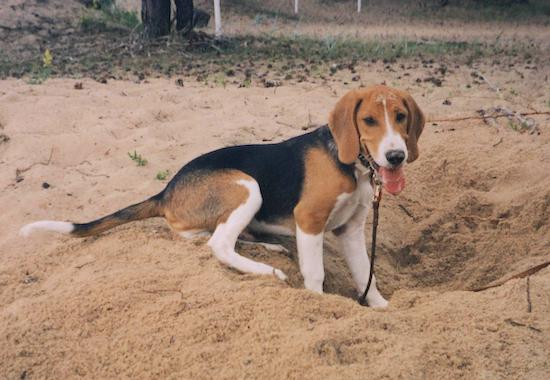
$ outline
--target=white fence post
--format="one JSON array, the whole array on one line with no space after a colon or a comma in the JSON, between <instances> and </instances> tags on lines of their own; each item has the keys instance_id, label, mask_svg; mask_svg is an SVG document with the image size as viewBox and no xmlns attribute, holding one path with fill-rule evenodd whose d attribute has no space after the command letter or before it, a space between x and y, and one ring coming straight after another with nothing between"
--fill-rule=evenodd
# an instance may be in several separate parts
<instances>
[{"instance_id":1,"label":"white fence post","mask_svg":"<svg viewBox=\"0 0 550 380\"><path fill-rule=\"evenodd\" d=\"M294 0L294 13L297 14L298 14L298 12L299 0Z\"/></svg>"},{"instance_id":2,"label":"white fence post","mask_svg":"<svg viewBox=\"0 0 550 380\"><path fill-rule=\"evenodd\" d=\"M357 12L360 13L361 13L361 6L362 0L357 0Z\"/></svg>"},{"instance_id":3,"label":"white fence post","mask_svg":"<svg viewBox=\"0 0 550 380\"><path fill-rule=\"evenodd\" d=\"M221 37L222 33L221 16L220 0L214 0L214 6L215 26L215 36L217 37Z\"/></svg>"}]
</instances>

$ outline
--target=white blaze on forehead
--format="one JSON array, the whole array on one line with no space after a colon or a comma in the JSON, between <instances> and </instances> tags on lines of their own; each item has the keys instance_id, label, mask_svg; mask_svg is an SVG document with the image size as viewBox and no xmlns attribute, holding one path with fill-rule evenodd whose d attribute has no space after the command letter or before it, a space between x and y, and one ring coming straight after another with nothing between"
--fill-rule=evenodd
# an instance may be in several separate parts
<instances>
[{"instance_id":1,"label":"white blaze on forehead","mask_svg":"<svg viewBox=\"0 0 550 380\"><path fill-rule=\"evenodd\" d=\"M388 113L387 108L387 103L385 98L383 98L382 101L384 109L385 122L387 127L390 134L394 133L392 124L391 124Z\"/></svg>"},{"instance_id":2,"label":"white blaze on forehead","mask_svg":"<svg viewBox=\"0 0 550 380\"><path fill-rule=\"evenodd\" d=\"M393 126L390 120L387 108L387 101L385 96L381 94L376 97L375 102L380 103L381 103L384 109L384 113L385 123L387 128L387 132L386 135L391 134L389 135L395 134Z\"/></svg>"},{"instance_id":3,"label":"white blaze on forehead","mask_svg":"<svg viewBox=\"0 0 550 380\"><path fill-rule=\"evenodd\" d=\"M390 165L386 158L386 153L391 150L401 150L405 152L405 161L408 155L405 142L399 133L395 131L389 116L386 97L380 94L375 101L377 102L381 102L384 108L384 116L386 127L386 132L383 137L376 153L373 157L380 166L389 167ZM392 100L395 97L391 96Z\"/></svg>"}]
</instances>

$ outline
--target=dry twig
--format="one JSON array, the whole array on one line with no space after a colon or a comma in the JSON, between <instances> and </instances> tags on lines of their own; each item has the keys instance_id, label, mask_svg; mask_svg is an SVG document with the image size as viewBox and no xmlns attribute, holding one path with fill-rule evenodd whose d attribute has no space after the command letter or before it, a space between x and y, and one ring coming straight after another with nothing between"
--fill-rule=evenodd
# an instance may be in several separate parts
<instances>
[{"instance_id":1,"label":"dry twig","mask_svg":"<svg viewBox=\"0 0 550 380\"><path fill-rule=\"evenodd\" d=\"M490 82L486 76L482 74L478 73L477 72L478 77L484 81L488 85L490 89L496 92L500 97L500 91L499 87Z\"/></svg>"},{"instance_id":2,"label":"dry twig","mask_svg":"<svg viewBox=\"0 0 550 380\"><path fill-rule=\"evenodd\" d=\"M81 174L88 177L101 177L110 178L110 176L105 174L93 174L87 173L79 169L76 169L74 170Z\"/></svg>"},{"instance_id":3,"label":"dry twig","mask_svg":"<svg viewBox=\"0 0 550 380\"><path fill-rule=\"evenodd\" d=\"M532 311L532 306L530 292L530 276L527 276L526 284L526 288L527 304L528 305L527 310L530 314Z\"/></svg>"},{"instance_id":4,"label":"dry twig","mask_svg":"<svg viewBox=\"0 0 550 380\"><path fill-rule=\"evenodd\" d=\"M540 333L542 330L536 327L529 325L524 324L513 320L510 318L509 318L504 321L515 327L526 327L532 330Z\"/></svg>"},{"instance_id":5,"label":"dry twig","mask_svg":"<svg viewBox=\"0 0 550 380\"><path fill-rule=\"evenodd\" d=\"M471 120L476 120L483 121L485 118L481 116L465 116L463 117L450 118L436 119L429 119L428 122L453 122ZM546 115L550 115L550 112L546 111L537 111L535 112L521 113L521 116L527 116ZM488 117L496 119L505 117L509 117L506 115L497 115L495 116L486 116Z\"/></svg>"},{"instance_id":6,"label":"dry twig","mask_svg":"<svg viewBox=\"0 0 550 380\"><path fill-rule=\"evenodd\" d=\"M51 162L54 148L52 147L50 151L50 155L46 161L36 162L33 163L27 167L22 169L17 168L16 171L16 182L20 182L24 178L20 175L26 172L35 166L38 165L48 166Z\"/></svg>"},{"instance_id":7,"label":"dry twig","mask_svg":"<svg viewBox=\"0 0 550 380\"><path fill-rule=\"evenodd\" d=\"M501 137L498 142L495 143L491 146L495 147L502 143L503 142L503 138Z\"/></svg>"},{"instance_id":8,"label":"dry twig","mask_svg":"<svg viewBox=\"0 0 550 380\"><path fill-rule=\"evenodd\" d=\"M428 122L436 123L439 122L453 122L473 120L478 120L494 126L496 119L505 118L518 121L521 129L529 130L529 134L541 133L534 119L525 116L531 116L550 115L550 111L539 111L519 113L503 107L494 107L487 110L482 109L477 111L480 116L468 116L451 118L433 119L428 120Z\"/></svg>"},{"instance_id":9,"label":"dry twig","mask_svg":"<svg viewBox=\"0 0 550 380\"><path fill-rule=\"evenodd\" d=\"M182 300L184 297L184 296L181 290L175 289L160 289L154 290L142 289L142 291L143 291L150 294L158 294L174 292L175 293L179 293L179 294Z\"/></svg>"},{"instance_id":10,"label":"dry twig","mask_svg":"<svg viewBox=\"0 0 550 380\"><path fill-rule=\"evenodd\" d=\"M82 264L74 266L76 267L74 268L80 269L87 265L94 263L97 260L91 260L93 261L86 262Z\"/></svg>"},{"instance_id":11,"label":"dry twig","mask_svg":"<svg viewBox=\"0 0 550 380\"><path fill-rule=\"evenodd\" d=\"M550 265L550 261L542 263L510 277L482 287L471 290L477 292L483 291L492 288L500 286L513 279L518 279L530 276L539 271Z\"/></svg>"},{"instance_id":12,"label":"dry twig","mask_svg":"<svg viewBox=\"0 0 550 380\"><path fill-rule=\"evenodd\" d=\"M402 204L398 204L398 206L402 209L404 213L412 219L414 220L415 218L413 214L403 205Z\"/></svg>"}]
</instances>

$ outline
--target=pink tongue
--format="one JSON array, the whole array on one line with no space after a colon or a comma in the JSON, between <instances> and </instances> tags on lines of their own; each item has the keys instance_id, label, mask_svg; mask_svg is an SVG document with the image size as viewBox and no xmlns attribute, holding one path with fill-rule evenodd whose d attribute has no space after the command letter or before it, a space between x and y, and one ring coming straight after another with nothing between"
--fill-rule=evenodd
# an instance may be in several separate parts
<instances>
[{"instance_id":1,"label":"pink tongue","mask_svg":"<svg viewBox=\"0 0 550 380\"><path fill-rule=\"evenodd\" d=\"M383 186L384 189L391 194L396 195L400 193L404 189L405 185L405 178L403 168L393 169L389 169L384 167L380 167L379 173L382 178Z\"/></svg>"}]
</instances>

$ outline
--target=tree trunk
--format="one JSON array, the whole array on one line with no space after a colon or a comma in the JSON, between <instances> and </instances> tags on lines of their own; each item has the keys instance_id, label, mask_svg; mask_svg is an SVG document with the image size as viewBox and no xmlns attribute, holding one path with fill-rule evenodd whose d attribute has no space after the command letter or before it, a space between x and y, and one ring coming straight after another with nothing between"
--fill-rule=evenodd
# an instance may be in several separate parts
<instances>
[{"instance_id":1,"label":"tree trunk","mask_svg":"<svg viewBox=\"0 0 550 380\"><path fill-rule=\"evenodd\" d=\"M171 0L142 0L142 8L141 13L144 30L145 35L150 38L154 38L166 35L170 33Z\"/></svg>"},{"instance_id":2,"label":"tree trunk","mask_svg":"<svg viewBox=\"0 0 550 380\"><path fill-rule=\"evenodd\" d=\"M174 0L176 7L176 29L185 33L190 32L193 28L193 13L194 9L193 0Z\"/></svg>"}]
</instances>

